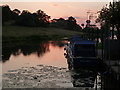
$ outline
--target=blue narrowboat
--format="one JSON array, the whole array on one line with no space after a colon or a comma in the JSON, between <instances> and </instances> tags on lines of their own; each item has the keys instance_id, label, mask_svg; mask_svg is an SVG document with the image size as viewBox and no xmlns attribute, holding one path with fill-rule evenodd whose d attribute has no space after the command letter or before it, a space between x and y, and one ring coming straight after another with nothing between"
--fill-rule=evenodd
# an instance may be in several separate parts
<instances>
[{"instance_id":1,"label":"blue narrowboat","mask_svg":"<svg viewBox=\"0 0 120 90\"><path fill-rule=\"evenodd\" d=\"M83 39L77 36L78 37L73 37L71 38L69 43L66 44L68 45L66 45L64 50L66 51L65 56L67 59L68 64L69 66L67 67L72 68L78 68L82 66L89 67L93 67L99 64L98 60L96 56L96 52L95 45L96 45L94 41L90 40Z\"/></svg>"}]
</instances>

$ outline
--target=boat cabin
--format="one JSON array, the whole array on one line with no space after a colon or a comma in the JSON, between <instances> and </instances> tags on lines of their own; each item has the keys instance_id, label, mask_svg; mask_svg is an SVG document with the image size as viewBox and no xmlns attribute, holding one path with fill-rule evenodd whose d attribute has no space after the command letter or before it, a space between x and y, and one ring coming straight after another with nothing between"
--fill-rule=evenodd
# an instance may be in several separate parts
<instances>
[{"instance_id":1,"label":"boat cabin","mask_svg":"<svg viewBox=\"0 0 120 90\"><path fill-rule=\"evenodd\" d=\"M73 57L96 57L95 44L95 42L90 40L88 40L78 39L80 38L74 39L75 38L71 39L69 43L67 44L65 48L66 48L66 50L67 54L68 54Z\"/></svg>"},{"instance_id":2,"label":"boat cabin","mask_svg":"<svg viewBox=\"0 0 120 90\"><path fill-rule=\"evenodd\" d=\"M71 38L69 43L65 46L66 54L67 61L69 65L70 68L71 66L75 68L78 68L80 66L91 66L89 67L94 66L96 66L98 63L96 55L95 42L90 40L85 40L81 38L77 37L73 37L75 38Z\"/></svg>"}]
</instances>

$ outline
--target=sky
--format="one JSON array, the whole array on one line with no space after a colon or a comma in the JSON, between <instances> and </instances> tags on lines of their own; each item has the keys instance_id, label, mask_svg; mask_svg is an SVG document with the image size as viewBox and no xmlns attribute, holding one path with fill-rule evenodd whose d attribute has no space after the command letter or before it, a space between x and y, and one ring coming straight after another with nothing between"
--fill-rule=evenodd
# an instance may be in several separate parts
<instances>
[{"instance_id":1,"label":"sky","mask_svg":"<svg viewBox=\"0 0 120 90\"><path fill-rule=\"evenodd\" d=\"M1 5L9 5L12 10L15 9L15 8L21 10L19 11L26 10L27 10L33 13L34 12L35 12L40 9L44 11L47 15L51 16L51 19L55 18L59 18L61 17L66 19L70 16L72 16L76 18L78 24L82 24L83 22L85 25L85 21L86 21L88 17L86 16L88 16L87 12L89 11L92 12L88 15L93 14L93 16L97 16L98 15L94 13L96 13L102 9L102 7L109 3L110 2L2 2ZM93 24L95 19L96 18L94 18L90 20L92 21Z\"/></svg>"}]
</instances>

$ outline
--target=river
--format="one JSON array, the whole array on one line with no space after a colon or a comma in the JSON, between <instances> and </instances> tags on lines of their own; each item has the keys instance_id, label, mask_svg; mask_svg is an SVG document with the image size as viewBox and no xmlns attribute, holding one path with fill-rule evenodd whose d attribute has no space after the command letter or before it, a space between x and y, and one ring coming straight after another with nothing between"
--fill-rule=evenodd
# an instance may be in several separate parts
<instances>
[{"instance_id":1,"label":"river","mask_svg":"<svg viewBox=\"0 0 120 90\"><path fill-rule=\"evenodd\" d=\"M2 62L3 83L3 87L6 88L30 88L34 87L37 88L60 88L62 87L67 88L71 88L78 87L84 90L92 87L93 89L91 90L93 90L96 88L100 88L100 77L97 72L98 71L93 71L85 69L80 68L82 69L78 72L79 71L70 71L68 68L68 66L67 61L64 55L64 48L65 44L69 41L64 41L66 40L62 41L33 41L27 42L29 41L15 42L3 43L2 61L1 64ZM97 80L97 84L96 81L96 79Z\"/></svg>"}]
</instances>

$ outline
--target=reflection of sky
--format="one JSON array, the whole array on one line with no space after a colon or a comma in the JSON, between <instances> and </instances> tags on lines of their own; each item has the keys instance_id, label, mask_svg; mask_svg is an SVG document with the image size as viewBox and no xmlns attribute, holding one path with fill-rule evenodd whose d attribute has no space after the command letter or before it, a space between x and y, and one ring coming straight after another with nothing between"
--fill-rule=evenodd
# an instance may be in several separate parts
<instances>
[{"instance_id":1,"label":"reflection of sky","mask_svg":"<svg viewBox=\"0 0 120 90\"><path fill-rule=\"evenodd\" d=\"M4 63L3 64L2 68L3 72L4 73L8 71L9 70L14 70L18 69L22 67L30 67L38 65L42 65L40 64L50 66L60 67L67 68L67 61L65 57L64 56L64 47L61 47L61 48L57 46L55 46L51 44L49 46L50 51L49 52L45 52L43 56L38 57L37 53L31 53L30 55L26 55L26 56L21 53L19 55L15 56L12 54L11 55L9 59L9 60ZM1 62L0 64L1 66Z\"/></svg>"},{"instance_id":2,"label":"reflection of sky","mask_svg":"<svg viewBox=\"0 0 120 90\"><path fill-rule=\"evenodd\" d=\"M43 10L46 13L51 16L52 20L54 18L58 18L62 17L65 18L71 16L75 17L77 20L77 21L79 24L84 23L87 18L87 11L89 11L90 9L90 11L95 13L101 9L101 8L107 4L109 3L107 2L8 2L10 3L3 2L3 4L5 4L9 5L11 9L15 9L16 8L22 11L23 10L29 10L30 12L34 12L38 10L39 9Z\"/></svg>"}]
</instances>

